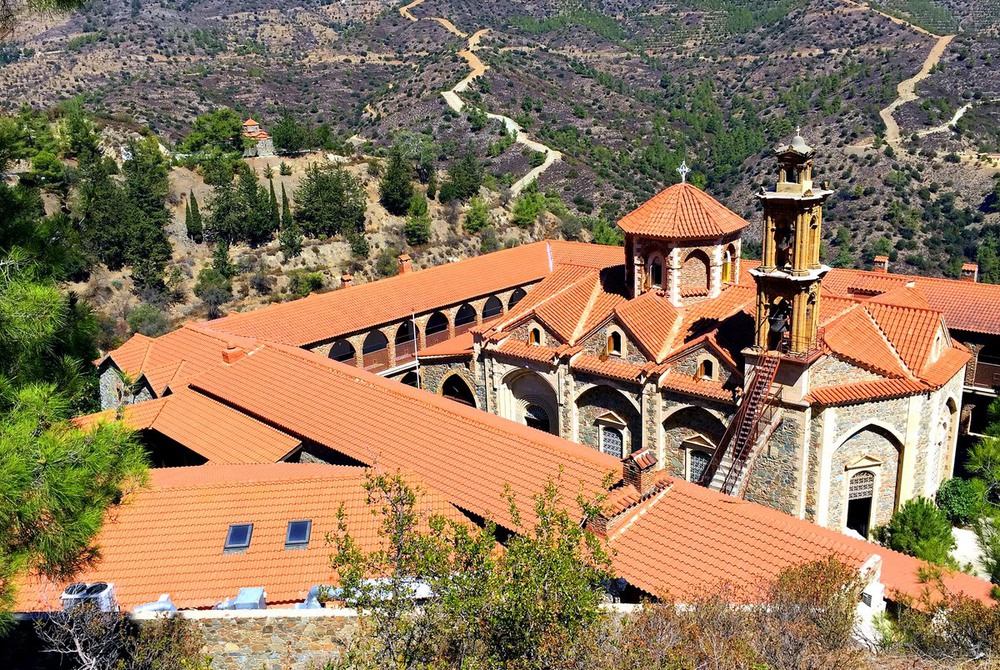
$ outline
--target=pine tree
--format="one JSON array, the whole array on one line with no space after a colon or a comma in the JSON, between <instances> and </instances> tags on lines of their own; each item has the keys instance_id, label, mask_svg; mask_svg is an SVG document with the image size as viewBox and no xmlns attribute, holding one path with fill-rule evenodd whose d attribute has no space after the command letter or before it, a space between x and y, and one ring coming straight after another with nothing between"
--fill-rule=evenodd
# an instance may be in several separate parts
<instances>
[{"instance_id":1,"label":"pine tree","mask_svg":"<svg viewBox=\"0 0 1000 670\"><path fill-rule=\"evenodd\" d=\"M290 205L286 193L284 184L281 185L281 223L282 229L287 226L292 222L292 217Z\"/></svg>"},{"instance_id":2,"label":"pine tree","mask_svg":"<svg viewBox=\"0 0 1000 670\"><path fill-rule=\"evenodd\" d=\"M289 222L281 230L278 237L280 247L286 259L294 258L301 253L303 239L300 228L293 218L289 216Z\"/></svg>"},{"instance_id":3,"label":"pine tree","mask_svg":"<svg viewBox=\"0 0 1000 670\"><path fill-rule=\"evenodd\" d=\"M221 275L227 279L236 275L236 269L230 260L229 251L229 243L224 239L219 239L214 249L212 261L212 268Z\"/></svg>"},{"instance_id":4,"label":"pine tree","mask_svg":"<svg viewBox=\"0 0 1000 670\"><path fill-rule=\"evenodd\" d=\"M399 148L394 148L390 155L387 168L379 186L380 200L384 207L392 214L399 216L405 214L413 196L412 173L412 166Z\"/></svg>"},{"instance_id":5,"label":"pine tree","mask_svg":"<svg viewBox=\"0 0 1000 670\"><path fill-rule=\"evenodd\" d=\"M237 198L240 215L241 231L240 238L254 247L270 240L276 229L272 224L269 199L267 191L258 184L256 172L249 170L243 170L240 175L237 186Z\"/></svg>"},{"instance_id":6,"label":"pine tree","mask_svg":"<svg viewBox=\"0 0 1000 670\"><path fill-rule=\"evenodd\" d=\"M199 206L194 193L191 190L187 208L187 212L185 222L188 236L195 242L200 244L203 240L203 224Z\"/></svg>"},{"instance_id":7,"label":"pine tree","mask_svg":"<svg viewBox=\"0 0 1000 670\"><path fill-rule=\"evenodd\" d=\"M431 228L431 222L426 198L421 193L415 193L411 199L407 220L404 227L404 235L408 244L412 246L420 246L425 244L430 240Z\"/></svg>"}]
</instances>

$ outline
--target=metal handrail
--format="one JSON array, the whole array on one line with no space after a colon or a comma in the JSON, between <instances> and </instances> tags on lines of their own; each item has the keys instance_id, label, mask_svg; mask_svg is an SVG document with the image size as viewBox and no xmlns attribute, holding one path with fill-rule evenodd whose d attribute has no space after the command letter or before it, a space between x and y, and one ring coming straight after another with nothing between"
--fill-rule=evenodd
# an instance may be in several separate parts
<instances>
[{"instance_id":1,"label":"metal handrail","mask_svg":"<svg viewBox=\"0 0 1000 670\"><path fill-rule=\"evenodd\" d=\"M744 469L743 465L748 461L760 436L762 426L769 426L775 414L778 410L781 393L781 389L769 393L763 401L764 405L757 416L746 441L741 447L739 453L735 453L728 473L720 489L722 493L730 494L737 483Z\"/></svg>"},{"instance_id":2,"label":"metal handrail","mask_svg":"<svg viewBox=\"0 0 1000 670\"><path fill-rule=\"evenodd\" d=\"M738 409L726 430L698 483L704 486L709 486L713 480L723 457L728 450L732 441L742 426L749 408L751 399L754 395L761 371L760 365L754 371L748 386L750 392L744 396ZM763 354L769 361L773 361L773 371L776 375L777 367L779 362L778 358L767 354ZM767 386L773 381L774 376L772 374Z\"/></svg>"}]
</instances>

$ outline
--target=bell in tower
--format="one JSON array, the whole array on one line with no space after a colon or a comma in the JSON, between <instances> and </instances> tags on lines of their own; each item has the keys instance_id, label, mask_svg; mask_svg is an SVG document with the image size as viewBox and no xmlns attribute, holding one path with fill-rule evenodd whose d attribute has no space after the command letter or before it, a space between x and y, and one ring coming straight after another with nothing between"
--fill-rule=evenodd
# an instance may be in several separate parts
<instances>
[{"instance_id":1,"label":"bell in tower","mask_svg":"<svg viewBox=\"0 0 1000 670\"><path fill-rule=\"evenodd\" d=\"M798 133L789 144L780 146L775 150L778 166L777 182L772 189L763 189L757 196L763 204L762 265L751 272L758 288L756 346L762 349L775 350L794 355L802 355L815 350L819 317L819 283L830 267L820 264L822 205L833 191L814 187L812 177L814 151Z\"/></svg>"}]
</instances>

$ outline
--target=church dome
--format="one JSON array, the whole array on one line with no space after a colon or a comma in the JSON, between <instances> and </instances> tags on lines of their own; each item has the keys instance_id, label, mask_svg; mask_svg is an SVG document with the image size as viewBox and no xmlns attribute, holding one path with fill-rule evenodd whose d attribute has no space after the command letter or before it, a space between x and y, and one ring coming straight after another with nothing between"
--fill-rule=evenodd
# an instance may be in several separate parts
<instances>
[{"instance_id":1,"label":"church dome","mask_svg":"<svg viewBox=\"0 0 1000 670\"><path fill-rule=\"evenodd\" d=\"M667 188L621 219L618 224L625 232L639 236L669 240L698 240L715 239L741 230L750 224L703 191L688 183L679 183Z\"/></svg>"}]
</instances>

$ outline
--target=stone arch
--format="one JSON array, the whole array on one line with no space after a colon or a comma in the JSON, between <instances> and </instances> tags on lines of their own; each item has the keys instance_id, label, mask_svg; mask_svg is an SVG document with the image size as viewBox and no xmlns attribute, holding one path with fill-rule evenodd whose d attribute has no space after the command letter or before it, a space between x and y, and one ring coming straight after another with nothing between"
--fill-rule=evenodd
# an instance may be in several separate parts
<instances>
[{"instance_id":1,"label":"stone arch","mask_svg":"<svg viewBox=\"0 0 1000 670\"><path fill-rule=\"evenodd\" d=\"M328 355L331 359L348 364L356 365L356 351L354 347L349 341L341 339L334 342L331 347Z\"/></svg>"},{"instance_id":2,"label":"stone arch","mask_svg":"<svg viewBox=\"0 0 1000 670\"><path fill-rule=\"evenodd\" d=\"M680 284L681 288L693 291L709 290L710 266L710 260L707 254L700 249L695 249L688 253L680 269Z\"/></svg>"},{"instance_id":3,"label":"stone arch","mask_svg":"<svg viewBox=\"0 0 1000 670\"><path fill-rule=\"evenodd\" d=\"M599 450L602 446L602 432L604 428L621 431L624 437L622 457L634 451L641 450L643 442L641 414L635 405L633 399L617 389L606 385L595 385L578 394L575 400L576 406L579 441L583 444Z\"/></svg>"},{"instance_id":4,"label":"stone arch","mask_svg":"<svg viewBox=\"0 0 1000 670\"><path fill-rule=\"evenodd\" d=\"M949 396L945 403L941 427L941 436L943 443L939 452L941 461L933 487L935 491L940 483L953 475L958 433L960 413L960 404L953 396Z\"/></svg>"},{"instance_id":5,"label":"stone arch","mask_svg":"<svg viewBox=\"0 0 1000 670\"><path fill-rule=\"evenodd\" d=\"M371 370L380 369L388 366L389 362L388 339L382 331L378 330L372 330L366 337L362 346L363 362L363 368Z\"/></svg>"},{"instance_id":6,"label":"stone arch","mask_svg":"<svg viewBox=\"0 0 1000 670\"><path fill-rule=\"evenodd\" d=\"M447 316L443 313L439 311L433 313L429 318L424 328L426 346L432 346L432 345L450 338L450 324Z\"/></svg>"},{"instance_id":7,"label":"stone arch","mask_svg":"<svg viewBox=\"0 0 1000 670\"><path fill-rule=\"evenodd\" d=\"M555 389L549 381L536 372L527 370L516 370L504 377L498 395L498 408L500 416L528 425L532 415L531 408L538 407L543 411L549 423L547 432L559 435L559 403Z\"/></svg>"},{"instance_id":8,"label":"stone arch","mask_svg":"<svg viewBox=\"0 0 1000 670\"><path fill-rule=\"evenodd\" d=\"M857 433L868 428L886 433L889 439L896 444L902 445L904 440L895 427L888 423L878 419L867 418L857 422L840 434L839 438L834 440L835 444L841 445Z\"/></svg>"},{"instance_id":9,"label":"stone arch","mask_svg":"<svg viewBox=\"0 0 1000 670\"><path fill-rule=\"evenodd\" d=\"M696 450L712 455L726 432L726 423L706 408L689 405L678 408L669 414L662 422L664 459L665 467L678 477L687 478L689 474L691 453Z\"/></svg>"},{"instance_id":10,"label":"stone arch","mask_svg":"<svg viewBox=\"0 0 1000 670\"><path fill-rule=\"evenodd\" d=\"M399 379L400 383L416 388L421 388L420 380L418 374L414 371L411 370L404 375Z\"/></svg>"},{"instance_id":11,"label":"stone arch","mask_svg":"<svg viewBox=\"0 0 1000 670\"><path fill-rule=\"evenodd\" d=\"M474 408L478 406L475 393L466 379L458 372L453 372L443 378L439 387L439 394L450 399Z\"/></svg>"},{"instance_id":12,"label":"stone arch","mask_svg":"<svg viewBox=\"0 0 1000 670\"><path fill-rule=\"evenodd\" d=\"M416 347L416 343L419 338L419 328L411 320L407 319L402 322L396 331L394 339L395 358L397 363L410 359L415 355Z\"/></svg>"},{"instance_id":13,"label":"stone arch","mask_svg":"<svg viewBox=\"0 0 1000 670\"><path fill-rule=\"evenodd\" d=\"M736 281L735 273L737 268L737 253L735 245L731 243L723 250L721 277L722 283L728 283Z\"/></svg>"},{"instance_id":14,"label":"stone arch","mask_svg":"<svg viewBox=\"0 0 1000 670\"><path fill-rule=\"evenodd\" d=\"M503 304L499 298L495 296L490 296L484 304L482 311L482 316L483 320L491 319L500 316L503 312Z\"/></svg>"},{"instance_id":15,"label":"stone arch","mask_svg":"<svg viewBox=\"0 0 1000 670\"><path fill-rule=\"evenodd\" d=\"M652 253L648 256L646 265L647 279L647 288L663 288L665 280L665 261L663 255L658 251Z\"/></svg>"},{"instance_id":16,"label":"stone arch","mask_svg":"<svg viewBox=\"0 0 1000 670\"><path fill-rule=\"evenodd\" d=\"M517 288L512 292L508 301L508 309L511 309L526 296L526 292L521 288Z\"/></svg>"},{"instance_id":17,"label":"stone arch","mask_svg":"<svg viewBox=\"0 0 1000 670\"><path fill-rule=\"evenodd\" d=\"M456 312L454 320L455 332L457 334L465 332L477 324L477 314L475 309L468 303L463 303Z\"/></svg>"},{"instance_id":18,"label":"stone arch","mask_svg":"<svg viewBox=\"0 0 1000 670\"><path fill-rule=\"evenodd\" d=\"M847 528L849 522L856 531L860 522L869 531L875 526L887 523L900 502L898 496L901 458L903 443L896 432L882 422L869 420L844 432L845 437L838 444L832 455L829 509L830 526L839 529ZM852 509L850 484L852 476L861 470L872 471L876 479L867 517L859 522L857 508Z\"/></svg>"}]
</instances>

